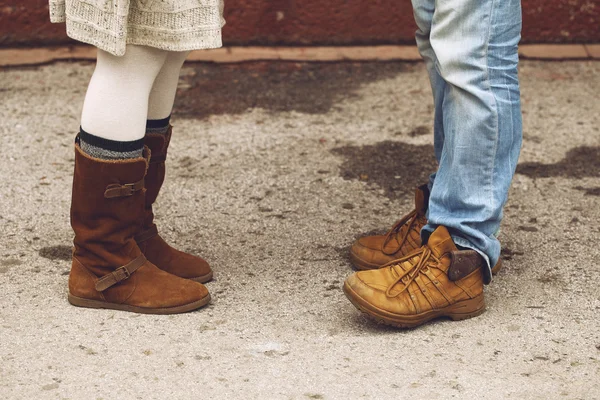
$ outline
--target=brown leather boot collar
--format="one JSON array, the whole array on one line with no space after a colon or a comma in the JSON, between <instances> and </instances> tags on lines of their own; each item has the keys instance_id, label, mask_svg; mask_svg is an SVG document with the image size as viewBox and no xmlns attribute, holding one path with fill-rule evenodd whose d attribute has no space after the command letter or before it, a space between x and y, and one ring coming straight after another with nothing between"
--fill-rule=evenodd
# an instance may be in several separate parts
<instances>
[{"instance_id":1,"label":"brown leather boot collar","mask_svg":"<svg viewBox=\"0 0 600 400\"><path fill-rule=\"evenodd\" d=\"M464 278L476 270L485 266L485 262L482 256L477 252L473 250L459 250L450 252L451 262L447 273L448 277L451 281L457 281Z\"/></svg>"}]
</instances>

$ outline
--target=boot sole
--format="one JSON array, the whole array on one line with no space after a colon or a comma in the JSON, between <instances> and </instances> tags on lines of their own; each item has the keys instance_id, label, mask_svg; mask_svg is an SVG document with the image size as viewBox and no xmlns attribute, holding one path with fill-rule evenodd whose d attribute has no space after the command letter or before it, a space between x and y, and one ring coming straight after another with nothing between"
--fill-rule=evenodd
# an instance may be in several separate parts
<instances>
[{"instance_id":1,"label":"boot sole","mask_svg":"<svg viewBox=\"0 0 600 400\"><path fill-rule=\"evenodd\" d=\"M501 259L499 259L496 265L491 269L492 275L497 275L500 270L502 269L503 263Z\"/></svg>"},{"instance_id":2,"label":"boot sole","mask_svg":"<svg viewBox=\"0 0 600 400\"><path fill-rule=\"evenodd\" d=\"M438 310L433 310L423 313L415 315L397 315L378 308L370 304L357 294L352 289L346 282L343 288L344 293L353 305L359 310L378 322L390 326L402 328L413 328L421 325L431 320L442 317L447 317L455 321L462 320L478 316L484 312L486 308L483 294L468 300L458 302L454 304Z\"/></svg>"},{"instance_id":3,"label":"boot sole","mask_svg":"<svg viewBox=\"0 0 600 400\"><path fill-rule=\"evenodd\" d=\"M201 276L193 278L189 278L190 280L201 283L206 283L212 280L213 278L213 271L210 271L208 274Z\"/></svg>"},{"instance_id":4,"label":"boot sole","mask_svg":"<svg viewBox=\"0 0 600 400\"><path fill-rule=\"evenodd\" d=\"M175 314L189 312L200 308L208 304L211 299L210 294L200 300L180 306L163 308L148 308L122 304L110 303L101 301L82 298L69 294L68 299L69 303L75 306L89 308L118 310L146 314Z\"/></svg>"},{"instance_id":5,"label":"boot sole","mask_svg":"<svg viewBox=\"0 0 600 400\"><path fill-rule=\"evenodd\" d=\"M382 265L378 264L370 263L362 259L355 254L350 250L350 258L351 262L355 268L355 269L360 270L366 270L379 269ZM503 264L501 259L499 259L496 265L491 269L492 275L497 275L502 268Z\"/></svg>"}]
</instances>

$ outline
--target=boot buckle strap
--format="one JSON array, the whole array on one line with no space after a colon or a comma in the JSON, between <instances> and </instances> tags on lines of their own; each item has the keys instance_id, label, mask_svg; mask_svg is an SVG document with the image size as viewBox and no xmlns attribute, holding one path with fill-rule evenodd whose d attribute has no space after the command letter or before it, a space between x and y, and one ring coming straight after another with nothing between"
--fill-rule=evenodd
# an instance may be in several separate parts
<instances>
[{"instance_id":1,"label":"boot buckle strap","mask_svg":"<svg viewBox=\"0 0 600 400\"><path fill-rule=\"evenodd\" d=\"M144 179L137 182L129 184L112 184L108 185L105 191L104 196L106 198L112 198L132 196L136 192L144 188Z\"/></svg>"},{"instance_id":2,"label":"boot buckle strap","mask_svg":"<svg viewBox=\"0 0 600 400\"><path fill-rule=\"evenodd\" d=\"M95 285L97 291L101 292L124 280L128 279L128 278L147 261L143 254L138 257L129 263L116 269L116 270L109 273L99 278Z\"/></svg>"},{"instance_id":3,"label":"boot buckle strap","mask_svg":"<svg viewBox=\"0 0 600 400\"><path fill-rule=\"evenodd\" d=\"M119 268L112 272L113 276L114 276L116 281L119 282L123 280L128 279L131 275L127 269L123 266L119 267Z\"/></svg>"}]
</instances>

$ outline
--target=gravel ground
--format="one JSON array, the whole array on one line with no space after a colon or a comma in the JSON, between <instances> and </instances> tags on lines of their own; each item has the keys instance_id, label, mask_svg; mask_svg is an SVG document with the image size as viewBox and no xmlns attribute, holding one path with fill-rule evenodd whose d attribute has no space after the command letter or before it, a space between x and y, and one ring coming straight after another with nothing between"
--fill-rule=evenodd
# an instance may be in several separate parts
<instances>
[{"instance_id":1,"label":"gravel ground","mask_svg":"<svg viewBox=\"0 0 600 400\"><path fill-rule=\"evenodd\" d=\"M155 316L75 308L66 301L72 235L68 218L73 157L72 144L86 87L93 64L63 63L27 69L0 69L0 375L0 397L8 399L171 398L306 399L403 398L600 399L600 270L598 266L600 234L600 62L547 63L528 61L521 65L524 118L524 147L502 226L504 268L486 290L487 313L463 322L437 321L413 330L397 330L377 325L361 315L345 298L340 287L352 270L346 256L352 240L369 231L384 229L412 208L412 191L433 169L430 89L422 63L251 63L236 65L190 64L183 69L166 183L156 208L160 230L175 247L203 255L214 267L216 279L207 285L214 298L210 307L178 316Z\"/></svg>"}]
</instances>

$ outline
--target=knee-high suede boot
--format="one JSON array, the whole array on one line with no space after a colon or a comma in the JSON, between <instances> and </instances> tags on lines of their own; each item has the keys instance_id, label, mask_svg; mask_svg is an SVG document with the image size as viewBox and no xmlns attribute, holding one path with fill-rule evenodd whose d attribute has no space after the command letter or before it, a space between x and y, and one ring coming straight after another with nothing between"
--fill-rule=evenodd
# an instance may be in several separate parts
<instances>
[{"instance_id":1,"label":"knee-high suede boot","mask_svg":"<svg viewBox=\"0 0 600 400\"><path fill-rule=\"evenodd\" d=\"M166 134L146 134L145 144L152 151L146 181L146 193L142 232L135 239L146 258L163 270L175 275L202 283L210 281L213 277L213 273L208 263L199 257L174 249L159 235L157 227L154 221L153 207L165 178L165 161L170 140L172 127L171 126Z\"/></svg>"},{"instance_id":2,"label":"knee-high suede boot","mask_svg":"<svg viewBox=\"0 0 600 400\"><path fill-rule=\"evenodd\" d=\"M71 212L71 224L75 233L72 267L69 279L69 300L71 304L82 307L103 308L154 314L168 314L190 311L208 304L210 296L206 288L200 283L177 277L158 268L145 257L134 239L141 231L141 222L144 217L144 178L148 168L149 150L144 149L144 158L121 160L102 160L85 155L76 142L75 147L75 166Z\"/></svg>"}]
</instances>

